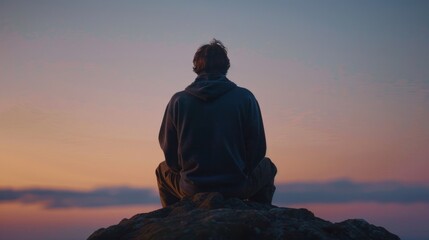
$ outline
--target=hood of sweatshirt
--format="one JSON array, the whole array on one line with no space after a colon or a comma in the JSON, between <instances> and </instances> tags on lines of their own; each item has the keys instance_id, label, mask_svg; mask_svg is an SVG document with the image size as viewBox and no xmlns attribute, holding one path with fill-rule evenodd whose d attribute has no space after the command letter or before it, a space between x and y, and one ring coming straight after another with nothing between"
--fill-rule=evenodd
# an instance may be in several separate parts
<instances>
[{"instance_id":1,"label":"hood of sweatshirt","mask_svg":"<svg viewBox=\"0 0 429 240\"><path fill-rule=\"evenodd\" d=\"M185 91L190 94L204 101L210 101L215 99L221 96L237 86L237 85L228 79L227 79L225 75L219 74L202 74L197 77L193 83L186 87Z\"/></svg>"}]
</instances>

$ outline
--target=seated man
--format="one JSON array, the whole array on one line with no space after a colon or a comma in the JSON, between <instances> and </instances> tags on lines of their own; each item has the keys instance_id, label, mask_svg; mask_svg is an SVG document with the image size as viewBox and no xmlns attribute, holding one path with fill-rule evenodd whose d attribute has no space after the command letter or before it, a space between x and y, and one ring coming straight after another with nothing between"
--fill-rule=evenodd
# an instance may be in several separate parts
<instances>
[{"instance_id":1,"label":"seated man","mask_svg":"<svg viewBox=\"0 0 429 240\"><path fill-rule=\"evenodd\" d=\"M254 96L249 90L240 87L225 77L230 66L226 49L220 41L215 39L209 44L203 45L196 52L193 61L193 70L198 75L194 82L183 91L176 93L171 99L166 108L159 134L159 142L165 156L165 161L161 162L156 171L161 202L164 207L175 203L185 196L191 196L199 192L220 192L226 197L236 197L253 201L270 204L275 190L274 179L277 169L270 159L265 157L266 151L266 143L263 123L258 103Z\"/></svg>"}]
</instances>

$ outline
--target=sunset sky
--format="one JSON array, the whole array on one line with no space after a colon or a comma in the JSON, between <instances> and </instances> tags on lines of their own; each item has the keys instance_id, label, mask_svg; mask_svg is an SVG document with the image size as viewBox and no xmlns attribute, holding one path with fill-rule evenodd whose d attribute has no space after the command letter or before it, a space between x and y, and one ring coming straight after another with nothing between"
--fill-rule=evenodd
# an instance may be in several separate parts
<instances>
[{"instance_id":1,"label":"sunset sky","mask_svg":"<svg viewBox=\"0 0 429 240\"><path fill-rule=\"evenodd\" d=\"M384 226L404 239L417 240L427 239L429 231L421 222L429 222L429 80L429 1L362 1L223 1L108 1L0 0L0 239L58 239L61 232L55 232L51 226L69 233L70 240L84 238L97 228L116 223L125 217L160 207L156 190L155 168L163 159L157 136L165 107L171 96L191 83L196 76L192 71L192 58L197 48L216 37L226 45L231 62L228 78L253 92L261 105L267 138L267 155L278 165L276 204L280 206L307 207L318 215L332 221L340 221L349 218L364 218L374 224ZM94 195L107 197L105 202L93 203ZM142 196L128 203L123 196ZM21 225L27 226L28 232L17 232ZM41 190L50 191L48 195L39 194ZM66 199L64 192L74 195ZM333 198L325 199L327 192Z\"/></svg>"}]
</instances>

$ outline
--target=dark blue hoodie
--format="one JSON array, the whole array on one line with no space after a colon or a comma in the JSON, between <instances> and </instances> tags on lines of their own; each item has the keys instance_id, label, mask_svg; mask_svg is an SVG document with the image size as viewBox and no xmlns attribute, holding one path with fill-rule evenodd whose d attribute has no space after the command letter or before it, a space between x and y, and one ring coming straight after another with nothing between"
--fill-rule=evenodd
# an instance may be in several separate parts
<instances>
[{"instance_id":1,"label":"dark blue hoodie","mask_svg":"<svg viewBox=\"0 0 429 240\"><path fill-rule=\"evenodd\" d=\"M159 135L160 146L164 152L167 165L174 171L181 174L180 186L185 194L192 195L198 192L216 191L231 196L238 196L243 194L245 181L248 175L265 156L266 150L266 142L263 124L259 106L254 96L249 90L237 86L223 75L215 74L204 74L197 77L195 81L184 90L175 94L171 99L166 108Z\"/></svg>"}]
</instances>

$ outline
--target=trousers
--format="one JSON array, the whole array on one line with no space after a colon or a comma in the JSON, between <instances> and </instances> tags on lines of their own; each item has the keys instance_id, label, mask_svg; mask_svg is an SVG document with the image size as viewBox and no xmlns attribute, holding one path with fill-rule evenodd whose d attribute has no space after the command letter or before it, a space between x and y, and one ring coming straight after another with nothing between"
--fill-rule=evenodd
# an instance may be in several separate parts
<instances>
[{"instance_id":1,"label":"trousers","mask_svg":"<svg viewBox=\"0 0 429 240\"><path fill-rule=\"evenodd\" d=\"M227 196L230 197L237 197L246 200L267 204L271 204L275 190L274 179L277 172L277 169L275 165L269 158L265 157L249 175L245 181L243 192L237 192L237 196ZM165 207L173 204L181 200L182 198L188 196L180 189L180 174L171 170L164 160L159 165L156 170L156 174L160 198L162 206Z\"/></svg>"}]
</instances>

